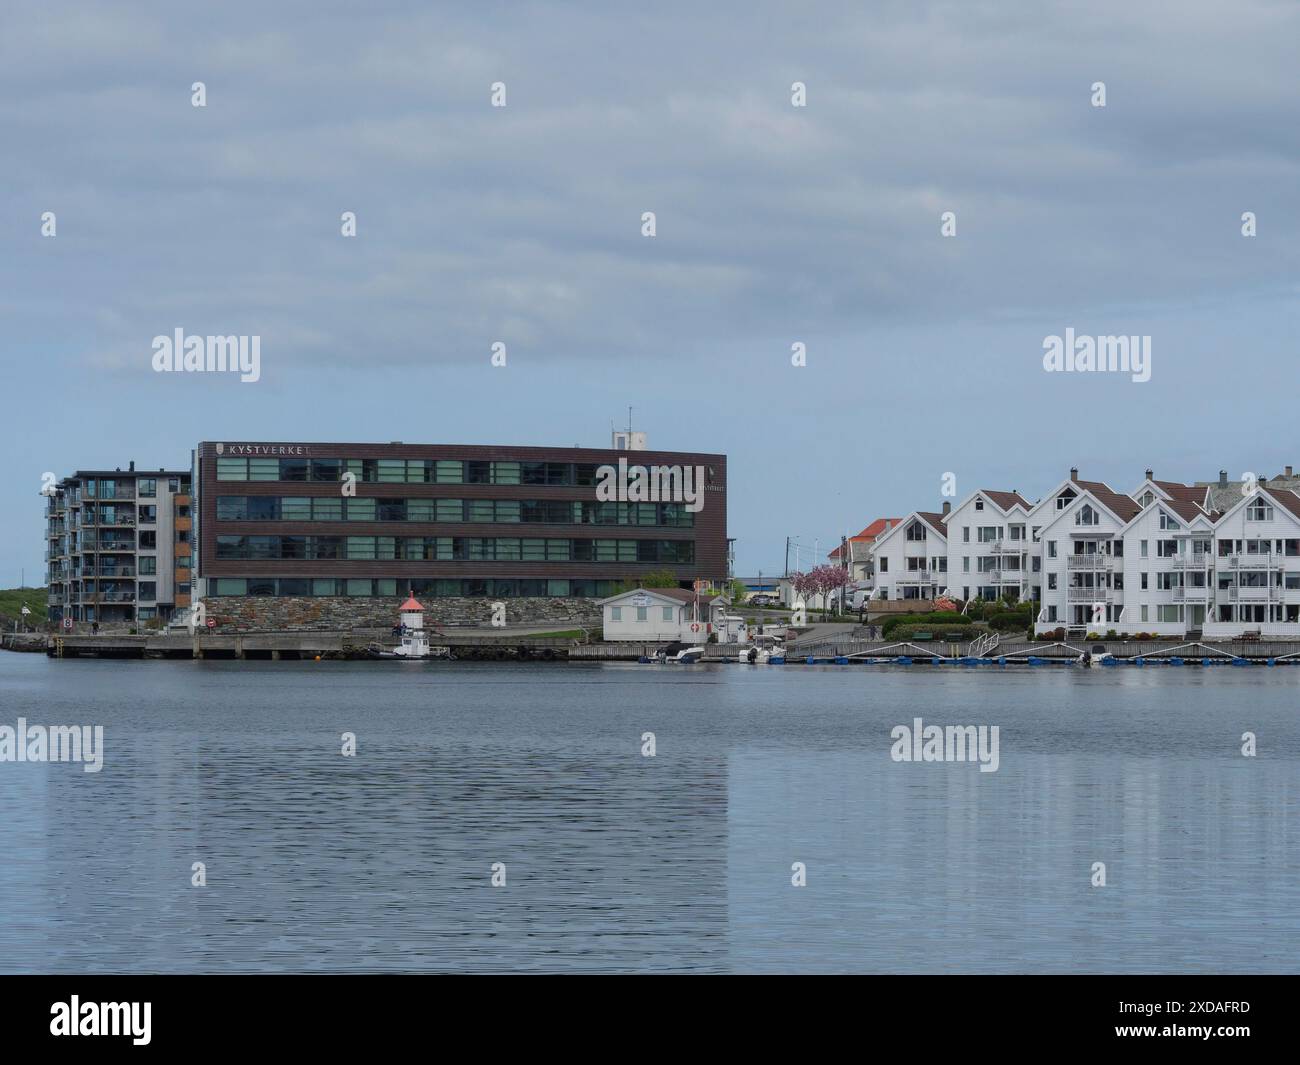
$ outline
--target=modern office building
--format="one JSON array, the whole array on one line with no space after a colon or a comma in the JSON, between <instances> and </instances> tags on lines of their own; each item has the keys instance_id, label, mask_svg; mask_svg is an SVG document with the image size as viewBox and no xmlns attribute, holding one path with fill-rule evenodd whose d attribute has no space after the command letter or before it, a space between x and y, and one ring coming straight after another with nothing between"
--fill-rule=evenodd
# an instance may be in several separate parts
<instances>
[{"instance_id":1,"label":"modern office building","mask_svg":"<svg viewBox=\"0 0 1300 1065\"><path fill-rule=\"evenodd\" d=\"M720 586L730 575L726 523L726 456L641 450L642 434L615 434L618 447L607 449L371 443L315 443L203 442L194 453L196 533L196 592L208 605L237 598L352 599L405 597L518 601L512 616L521 617L522 600L604 598L625 582L651 572L670 571L683 588L702 578Z\"/></svg>"},{"instance_id":2,"label":"modern office building","mask_svg":"<svg viewBox=\"0 0 1300 1065\"><path fill-rule=\"evenodd\" d=\"M51 487L46 501L47 539L48 620L109 624L141 624L169 619L175 610L190 605L191 570L190 472L177 470L137 471L132 461L126 470L79 470Z\"/></svg>"}]
</instances>

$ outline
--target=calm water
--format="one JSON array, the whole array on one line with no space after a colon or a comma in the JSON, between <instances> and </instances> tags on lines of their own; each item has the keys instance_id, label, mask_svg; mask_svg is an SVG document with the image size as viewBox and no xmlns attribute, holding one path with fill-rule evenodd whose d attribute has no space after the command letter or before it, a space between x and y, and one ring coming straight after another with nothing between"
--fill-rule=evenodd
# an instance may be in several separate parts
<instances>
[{"instance_id":1,"label":"calm water","mask_svg":"<svg viewBox=\"0 0 1300 1065\"><path fill-rule=\"evenodd\" d=\"M103 724L106 754L98 775L73 764L0 764L0 968L5 971L534 970L1003 972L1296 971L1300 966L1300 668L984 669L586 665L54 661L0 652L0 723ZM1000 769L983 774L973 765L892 762L890 728L919 716L928 723L1000 725ZM342 732L357 733L358 757L340 756ZM1240 755L1242 732L1258 734L1258 757ZM1090 887L1091 864L1106 862L1108 886ZM190 886L194 861L206 862L208 886ZM641 757L642 732L656 733L657 757ZM794 861L806 863L807 887L790 885ZM492 863L506 863L506 887L490 885Z\"/></svg>"}]
</instances>

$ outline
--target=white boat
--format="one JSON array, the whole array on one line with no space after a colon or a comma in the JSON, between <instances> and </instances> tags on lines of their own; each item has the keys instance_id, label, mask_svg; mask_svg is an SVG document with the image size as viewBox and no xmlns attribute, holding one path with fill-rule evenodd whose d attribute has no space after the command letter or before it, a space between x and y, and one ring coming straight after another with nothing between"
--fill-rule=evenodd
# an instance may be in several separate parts
<instances>
[{"instance_id":1,"label":"white boat","mask_svg":"<svg viewBox=\"0 0 1300 1065\"><path fill-rule=\"evenodd\" d=\"M704 647L700 645L684 646L679 643L667 645L659 649L654 656L654 660L660 663L673 663L688 664L699 662L704 654Z\"/></svg>"},{"instance_id":2,"label":"white boat","mask_svg":"<svg viewBox=\"0 0 1300 1065\"><path fill-rule=\"evenodd\" d=\"M1080 655L1076 661L1078 664L1086 668L1095 668L1103 666L1107 660L1113 660L1113 655L1108 652L1092 653L1086 651Z\"/></svg>"},{"instance_id":3,"label":"white boat","mask_svg":"<svg viewBox=\"0 0 1300 1065\"><path fill-rule=\"evenodd\" d=\"M751 646L740 652L737 660L743 664L765 664L774 659L784 659L785 649L783 638L779 636L763 634L755 637Z\"/></svg>"}]
</instances>

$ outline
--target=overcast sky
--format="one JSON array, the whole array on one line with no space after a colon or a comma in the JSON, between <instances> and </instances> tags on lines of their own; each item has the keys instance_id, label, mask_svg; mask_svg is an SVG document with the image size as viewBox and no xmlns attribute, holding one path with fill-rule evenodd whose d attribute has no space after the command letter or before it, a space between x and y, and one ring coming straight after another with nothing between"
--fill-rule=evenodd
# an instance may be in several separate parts
<instances>
[{"instance_id":1,"label":"overcast sky","mask_svg":"<svg viewBox=\"0 0 1300 1065\"><path fill-rule=\"evenodd\" d=\"M1151 465L1162 478L1194 480L1300 464L1296 427L1300 161L1300 6L1291 2L1065 3L633 4L75 3L6 1L0 16L0 292L8 460L0 465L0 586L43 581L40 474L91 466L184 466L197 439L386 441L604 446L630 406L653 447L729 454L729 525L741 574L781 567L787 535L829 546L877 517L939 507L941 477L954 472L960 497L981 486L1041 496L1073 466L1128 491ZM151 338L175 331L261 336L261 381L153 372ZM1065 332L1152 336L1151 380L1044 372L1043 340ZM340 235L341 212L356 212L358 236ZM488 364L494 341L507 344L507 366ZM807 84L806 107L791 106L792 82ZM942 212L956 212L956 236L941 236ZM506 107L491 107L492 83L506 84ZM794 342L807 344L807 366L790 365ZM641 236L644 211L656 212L657 235ZM42 213L55 212L57 236L41 235ZM1245 211L1256 213L1258 236L1241 235ZM1094 82L1105 82L1106 107L1092 106ZM206 84L206 107L191 106L196 81Z\"/></svg>"}]
</instances>

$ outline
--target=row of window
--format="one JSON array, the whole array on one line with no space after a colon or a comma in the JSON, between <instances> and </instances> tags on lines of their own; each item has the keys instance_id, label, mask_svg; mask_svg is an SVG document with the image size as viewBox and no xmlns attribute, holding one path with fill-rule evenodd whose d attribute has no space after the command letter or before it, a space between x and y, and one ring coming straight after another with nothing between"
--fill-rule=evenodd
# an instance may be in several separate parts
<instances>
[{"instance_id":1,"label":"row of window","mask_svg":"<svg viewBox=\"0 0 1300 1065\"><path fill-rule=\"evenodd\" d=\"M658 540L621 540L446 537L219 535L216 539L216 558L228 560L277 560L288 559L323 560L490 561L558 561L693 564L695 543L688 541Z\"/></svg>"},{"instance_id":2,"label":"row of window","mask_svg":"<svg viewBox=\"0 0 1300 1065\"><path fill-rule=\"evenodd\" d=\"M75 501L83 497L88 498L122 498L124 494L133 494L142 497L155 497L157 493L157 478L141 478L122 481L107 479L87 479L80 489L73 488L67 492L67 498L71 501ZM186 493L189 488L189 478L170 477L167 482L170 494L182 494L182 484Z\"/></svg>"},{"instance_id":3,"label":"row of window","mask_svg":"<svg viewBox=\"0 0 1300 1065\"><path fill-rule=\"evenodd\" d=\"M350 472L357 481L369 483L405 483L568 486L596 485L597 464L539 461L517 461L303 458L238 458L218 457L216 478L220 481L298 481L337 482Z\"/></svg>"},{"instance_id":4,"label":"row of window","mask_svg":"<svg viewBox=\"0 0 1300 1065\"><path fill-rule=\"evenodd\" d=\"M693 527L694 515L681 503L625 503L584 501L476 500L454 499L219 496L216 501L216 518L223 521L355 521L457 523L517 523Z\"/></svg>"},{"instance_id":5,"label":"row of window","mask_svg":"<svg viewBox=\"0 0 1300 1065\"><path fill-rule=\"evenodd\" d=\"M615 594L621 583L615 580L508 578L487 579L441 578L272 578L268 577L224 578L209 579L209 595L216 596L390 597L412 595L427 597L490 597L494 598L557 597L605 598Z\"/></svg>"}]
</instances>

